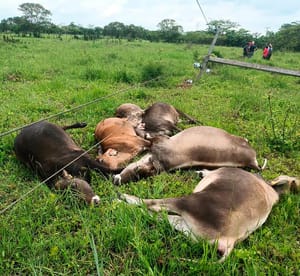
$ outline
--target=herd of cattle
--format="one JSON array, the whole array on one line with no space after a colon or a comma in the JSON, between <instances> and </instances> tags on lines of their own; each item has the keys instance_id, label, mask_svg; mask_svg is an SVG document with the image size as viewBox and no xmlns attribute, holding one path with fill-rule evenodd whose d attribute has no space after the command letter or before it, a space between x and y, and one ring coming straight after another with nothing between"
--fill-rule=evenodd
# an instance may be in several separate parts
<instances>
[{"instance_id":1,"label":"herd of cattle","mask_svg":"<svg viewBox=\"0 0 300 276\"><path fill-rule=\"evenodd\" d=\"M197 168L202 179L190 195L175 198L159 199L141 199L131 195L121 194L120 199L132 204L144 204L151 210L157 212L164 210L168 212L168 220L173 227L196 239L200 237L216 244L222 260L226 258L237 242L244 239L265 222L273 206L278 200L280 194L300 190L300 180L294 177L281 176L267 183L260 175L246 170L261 171L267 165L259 166L256 157L256 153L245 138L233 135L221 129L209 126L204 126L186 114L166 103L157 102L144 110L135 104L127 103L120 105L115 112L115 117L105 119L97 124L94 135L99 144L97 157L93 157L77 145L64 130L85 127L84 123L61 127L46 121L42 121L26 127L15 138L14 148L17 158L37 173L50 188L61 189L69 187L78 191L87 203L94 204L99 203L100 199L93 191L90 185L90 170L96 170L105 178L112 174L113 184L118 185L157 174L163 171L169 172L180 168ZM181 131L177 126L180 116L197 125ZM141 155L140 159L135 161Z\"/></svg>"}]
</instances>

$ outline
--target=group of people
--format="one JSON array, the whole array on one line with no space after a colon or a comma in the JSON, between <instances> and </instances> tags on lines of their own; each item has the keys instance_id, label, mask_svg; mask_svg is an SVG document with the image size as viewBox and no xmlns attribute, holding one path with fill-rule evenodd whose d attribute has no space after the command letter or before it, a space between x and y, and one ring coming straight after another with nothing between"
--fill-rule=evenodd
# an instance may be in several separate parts
<instances>
[{"instance_id":1,"label":"group of people","mask_svg":"<svg viewBox=\"0 0 300 276\"><path fill-rule=\"evenodd\" d=\"M243 48L243 56L248 58L252 57L254 53L257 49L257 46L255 45L255 41L249 41ZM263 50L263 56L262 54L263 59L271 60L270 59L272 55L273 49L273 48L271 43L267 43Z\"/></svg>"}]
</instances>

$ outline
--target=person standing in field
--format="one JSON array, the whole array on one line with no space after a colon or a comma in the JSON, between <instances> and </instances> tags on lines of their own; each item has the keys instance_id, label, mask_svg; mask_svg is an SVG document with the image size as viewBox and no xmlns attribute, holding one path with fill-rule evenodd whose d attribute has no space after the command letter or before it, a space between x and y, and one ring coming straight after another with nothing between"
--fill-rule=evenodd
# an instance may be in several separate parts
<instances>
[{"instance_id":1,"label":"person standing in field","mask_svg":"<svg viewBox=\"0 0 300 276\"><path fill-rule=\"evenodd\" d=\"M255 41L253 41L249 43L249 51L248 56L249 58L253 56L254 52L257 50L257 46L255 45Z\"/></svg>"},{"instance_id":2,"label":"person standing in field","mask_svg":"<svg viewBox=\"0 0 300 276\"><path fill-rule=\"evenodd\" d=\"M243 57L248 57L250 46L250 42L248 42L243 48Z\"/></svg>"},{"instance_id":3,"label":"person standing in field","mask_svg":"<svg viewBox=\"0 0 300 276\"><path fill-rule=\"evenodd\" d=\"M257 46L255 45L255 41L251 41L247 43L243 48L243 55L244 57L248 57L249 58L253 56L254 52L255 51L257 50Z\"/></svg>"},{"instance_id":4,"label":"person standing in field","mask_svg":"<svg viewBox=\"0 0 300 276\"><path fill-rule=\"evenodd\" d=\"M269 43L268 48L268 54L266 59L269 60L270 60L271 56L272 56L273 48L271 43Z\"/></svg>"},{"instance_id":5,"label":"person standing in field","mask_svg":"<svg viewBox=\"0 0 300 276\"><path fill-rule=\"evenodd\" d=\"M270 59L272 55L273 49L273 48L271 43L267 44L269 45L266 45L263 51L263 59L271 60Z\"/></svg>"},{"instance_id":6,"label":"person standing in field","mask_svg":"<svg viewBox=\"0 0 300 276\"><path fill-rule=\"evenodd\" d=\"M262 55L263 59L267 59L269 49L268 45L266 45L263 50L263 57Z\"/></svg>"}]
</instances>

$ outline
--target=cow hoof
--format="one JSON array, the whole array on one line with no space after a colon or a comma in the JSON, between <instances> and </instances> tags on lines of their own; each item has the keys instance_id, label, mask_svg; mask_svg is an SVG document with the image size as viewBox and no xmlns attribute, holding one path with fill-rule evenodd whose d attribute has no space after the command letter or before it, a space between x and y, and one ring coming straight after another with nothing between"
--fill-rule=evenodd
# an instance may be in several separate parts
<instances>
[{"instance_id":1,"label":"cow hoof","mask_svg":"<svg viewBox=\"0 0 300 276\"><path fill-rule=\"evenodd\" d=\"M121 175L119 174L115 175L113 177L113 184L116 185L120 185L121 183Z\"/></svg>"},{"instance_id":2,"label":"cow hoof","mask_svg":"<svg viewBox=\"0 0 300 276\"><path fill-rule=\"evenodd\" d=\"M100 203L100 199L98 195L96 195L92 197L91 201L91 205L98 205Z\"/></svg>"},{"instance_id":3,"label":"cow hoof","mask_svg":"<svg viewBox=\"0 0 300 276\"><path fill-rule=\"evenodd\" d=\"M141 205L142 204L142 200L139 198L138 197L126 194L122 194L118 197L120 197L120 199L128 203L129 204L137 205Z\"/></svg>"}]
</instances>

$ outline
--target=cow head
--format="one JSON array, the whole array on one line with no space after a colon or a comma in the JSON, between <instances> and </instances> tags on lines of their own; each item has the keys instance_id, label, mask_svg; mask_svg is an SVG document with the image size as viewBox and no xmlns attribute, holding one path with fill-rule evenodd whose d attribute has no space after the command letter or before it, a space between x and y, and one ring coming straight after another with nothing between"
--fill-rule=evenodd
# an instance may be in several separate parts
<instances>
[{"instance_id":1,"label":"cow head","mask_svg":"<svg viewBox=\"0 0 300 276\"><path fill-rule=\"evenodd\" d=\"M278 177L271 181L271 186L276 190L278 194L286 194L290 192L300 192L300 181L298 178L294 177L286 176L287 175L282 175Z\"/></svg>"},{"instance_id":2,"label":"cow head","mask_svg":"<svg viewBox=\"0 0 300 276\"><path fill-rule=\"evenodd\" d=\"M139 160L128 165L126 168L122 170L120 174L114 175L113 180L114 185L118 185L126 183L130 181L135 181L140 179L141 178L155 175L157 172L157 168L156 168L152 158L152 154L147 154Z\"/></svg>"},{"instance_id":3,"label":"cow head","mask_svg":"<svg viewBox=\"0 0 300 276\"><path fill-rule=\"evenodd\" d=\"M99 196L95 195L90 185L84 180L73 176L69 174L64 170L61 177L58 180L55 184L55 189L59 190L63 190L69 187L73 190L78 193L79 197L83 198L87 203L92 205L97 204L101 201L100 200Z\"/></svg>"},{"instance_id":4,"label":"cow head","mask_svg":"<svg viewBox=\"0 0 300 276\"><path fill-rule=\"evenodd\" d=\"M130 153L120 152L114 149L110 148L104 152L106 153L101 154L100 152L96 158L100 163L107 167L112 171L117 170L125 166L123 165L131 158L131 154Z\"/></svg>"},{"instance_id":5,"label":"cow head","mask_svg":"<svg viewBox=\"0 0 300 276\"><path fill-rule=\"evenodd\" d=\"M116 117L123 118L127 118L131 123L135 128L142 120L142 117L144 113L144 111L138 106L134 104L128 103L126 103L121 105L117 108L115 113Z\"/></svg>"}]
</instances>

